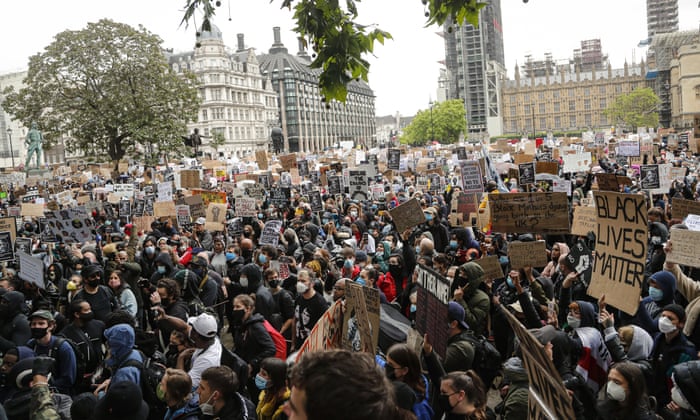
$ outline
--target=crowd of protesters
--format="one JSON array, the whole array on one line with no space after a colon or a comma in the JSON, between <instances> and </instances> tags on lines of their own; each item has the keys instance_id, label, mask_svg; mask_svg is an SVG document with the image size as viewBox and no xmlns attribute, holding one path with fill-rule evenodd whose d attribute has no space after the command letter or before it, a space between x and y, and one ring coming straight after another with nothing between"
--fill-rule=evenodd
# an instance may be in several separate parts
<instances>
[{"instance_id":1,"label":"crowd of protesters","mask_svg":"<svg viewBox=\"0 0 700 420\"><path fill-rule=\"evenodd\" d=\"M195 218L191 226L174 227L172 218L162 218L140 232L124 215L94 210L94 239L83 243L43 243L38 221L25 219L16 235L32 239L31 255L44 263L44 279L27 281L17 263L7 263L0 274L0 419L400 419L525 419L528 415L528 377L520 345L503 312L514 314L546 349L570 396L576 419L700 419L700 324L700 285L697 270L664 261L674 247L669 233L686 225L669 217L674 198L694 199L699 196L693 161L668 154L669 164L692 166L683 182L674 182L668 194L652 197L647 208L650 221L644 291L636 316L630 316L586 294L587 284L567 258L572 246L583 239L593 249L591 237L492 232L488 227L451 226L452 200L461 190L450 173L441 189L422 189L407 177L395 182L385 179L385 197L355 202L348 194L330 195L322 185L323 210L314 212L299 186L293 186L289 204L273 207L267 194L258 202L257 217L235 218L235 198L229 197L228 223L237 218L239 230L208 231L206 217ZM294 356L332 303L344 300L346 287L352 282L379 290L381 302L392 307L408 323L414 322L420 302L415 268L420 264L444 276L452 285L445 326L448 332L445 357L437 356L429 330L419 350L399 342L374 355L338 349ZM510 270L507 245L515 240L545 240L548 264ZM422 207L426 222L399 232L388 211L415 197ZM572 175L571 209L591 195L593 174ZM480 363L478 339L484 336L500 354L499 368L489 374ZM525 190L504 177L492 179L485 173L485 193ZM502 278L487 278L477 260L497 255L506 275ZM284 221L276 245L260 243L266 221ZM614 172L622 169L603 160L600 170ZM500 394L500 404L489 403L489 391ZM634 183L622 192L639 192Z\"/></svg>"}]
</instances>

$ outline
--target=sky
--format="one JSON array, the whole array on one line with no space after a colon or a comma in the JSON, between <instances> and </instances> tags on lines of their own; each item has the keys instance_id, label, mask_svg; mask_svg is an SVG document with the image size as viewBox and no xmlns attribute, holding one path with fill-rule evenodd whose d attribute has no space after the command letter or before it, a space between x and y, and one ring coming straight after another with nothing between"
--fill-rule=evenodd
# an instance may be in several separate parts
<instances>
[{"instance_id":1,"label":"sky","mask_svg":"<svg viewBox=\"0 0 700 420\"><path fill-rule=\"evenodd\" d=\"M608 54L614 68L622 67L625 62L640 61L646 54L646 48L637 48L638 42L646 37L646 0L529 0L526 4L521 0L501 0L506 65L508 77L512 78L516 62L522 64L526 53L539 60L549 51L555 60L569 58L582 40L601 38L604 53ZM136 26L140 24L163 39L163 47L181 51L193 50L195 39L195 25L181 26L183 0L35 0L3 2L3 20L0 30L0 74L26 69L29 57L41 51L52 42L54 35L65 30L81 30L90 22L106 18ZM391 33L394 39L376 47L370 62L369 82L376 96L375 107L377 116L399 113L407 117L429 107L430 100L435 100L440 63L444 58L444 43L438 26L425 27L424 7L420 0L364 0L358 4L360 24L373 25ZM225 43L232 48L236 47L236 34L244 33L246 46L265 53L273 43L273 26L280 26L283 41L292 54L298 51L291 11L280 9L280 0L223 0L214 22L222 31ZM697 29L700 24L700 11L697 0L679 0L680 30Z\"/></svg>"}]
</instances>

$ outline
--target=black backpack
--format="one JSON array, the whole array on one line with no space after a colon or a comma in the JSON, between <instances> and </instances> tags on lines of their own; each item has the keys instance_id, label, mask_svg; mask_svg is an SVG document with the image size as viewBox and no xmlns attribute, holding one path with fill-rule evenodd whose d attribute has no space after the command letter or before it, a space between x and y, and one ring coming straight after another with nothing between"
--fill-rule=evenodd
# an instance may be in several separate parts
<instances>
[{"instance_id":1,"label":"black backpack","mask_svg":"<svg viewBox=\"0 0 700 420\"><path fill-rule=\"evenodd\" d=\"M72 387L72 391L80 392L84 391L82 386L84 385L86 370L86 360L85 356L74 341L68 338L60 336L55 336L55 340L53 346L51 347L47 356L55 359L57 364L58 362L57 355L61 346L65 341L69 344L73 351L76 361L76 380ZM36 354L36 340L32 340L28 344Z\"/></svg>"},{"instance_id":2,"label":"black backpack","mask_svg":"<svg viewBox=\"0 0 700 420\"><path fill-rule=\"evenodd\" d=\"M502 364L501 354L496 348L486 337L482 336L476 337L471 331L461 336L472 345L474 352L474 359L472 364L473 368L485 383L487 387L490 385L497 373L501 368Z\"/></svg>"},{"instance_id":3,"label":"black backpack","mask_svg":"<svg viewBox=\"0 0 700 420\"><path fill-rule=\"evenodd\" d=\"M165 408L164 402L158 399L156 390L162 379L165 374L166 366L154 359L146 356L139 350L135 350L138 351L144 361L143 363L133 359L129 359L120 365L119 368L128 367L135 367L139 369L140 373L140 384L143 397L143 400L147 402L151 408L151 411L154 412L156 407Z\"/></svg>"},{"instance_id":4,"label":"black backpack","mask_svg":"<svg viewBox=\"0 0 700 420\"><path fill-rule=\"evenodd\" d=\"M229 366L237 376L240 384L240 389L235 391L244 393L246 389L245 385L248 379L248 366L246 362L236 354L227 348L222 344L220 344L222 349L220 363L223 366Z\"/></svg>"}]
</instances>

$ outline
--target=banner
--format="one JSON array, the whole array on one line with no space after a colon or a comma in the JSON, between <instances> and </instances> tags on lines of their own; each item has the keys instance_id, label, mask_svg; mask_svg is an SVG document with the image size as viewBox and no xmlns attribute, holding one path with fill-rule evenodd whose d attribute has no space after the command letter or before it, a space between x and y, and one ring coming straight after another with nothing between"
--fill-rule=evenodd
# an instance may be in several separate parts
<instances>
[{"instance_id":1,"label":"banner","mask_svg":"<svg viewBox=\"0 0 700 420\"><path fill-rule=\"evenodd\" d=\"M498 232L564 234L569 233L569 205L566 193L558 192L554 193L533 193L489 194L488 199L493 231Z\"/></svg>"},{"instance_id":2,"label":"banner","mask_svg":"<svg viewBox=\"0 0 700 420\"><path fill-rule=\"evenodd\" d=\"M639 299L644 281L644 273L647 250L647 214L645 196L641 195L594 191L597 227L596 234L595 258L591 284L588 289L588 294L598 299L604 294L608 303L631 315L636 314L639 304Z\"/></svg>"}]
</instances>

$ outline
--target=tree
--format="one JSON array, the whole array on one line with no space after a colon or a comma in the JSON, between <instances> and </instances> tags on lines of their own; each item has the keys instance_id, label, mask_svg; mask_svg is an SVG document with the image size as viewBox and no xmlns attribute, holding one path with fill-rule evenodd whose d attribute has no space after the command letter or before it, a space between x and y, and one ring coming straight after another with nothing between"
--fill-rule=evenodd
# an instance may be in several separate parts
<instances>
[{"instance_id":1,"label":"tree","mask_svg":"<svg viewBox=\"0 0 700 420\"><path fill-rule=\"evenodd\" d=\"M5 91L6 98L2 108L26 126L35 120L44 134L46 148L50 147L65 135L68 139L66 145L69 152L81 151L88 155L107 156L116 162L128 154L134 155L138 152L137 145L155 147L160 150L180 150L184 148L180 134L186 131L186 123L196 119L199 103L194 75L180 77L171 70L161 48L162 40L142 27L138 29L105 19L77 31L65 31L56 35L55 40L40 53L31 57L24 88L15 93L11 87Z\"/></svg>"},{"instance_id":2,"label":"tree","mask_svg":"<svg viewBox=\"0 0 700 420\"><path fill-rule=\"evenodd\" d=\"M224 145L227 142L223 133L219 131L213 131L211 141L209 142L209 146L213 149L216 155L218 155L218 151L220 147Z\"/></svg>"},{"instance_id":3,"label":"tree","mask_svg":"<svg viewBox=\"0 0 700 420\"><path fill-rule=\"evenodd\" d=\"M361 79L367 82L370 65L364 57L373 53L375 40L383 45L384 40L392 38L390 34L372 25L364 25L357 22L358 14L356 3L361 0L347 0L343 2L335 0L281 0L281 8L294 9L295 30L301 37L306 47L311 46L315 52L310 66L321 70L319 81L321 93L327 100L334 99L344 102L347 94L347 84L354 79ZM421 0L426 7L426 26L435 24L441 25L449 21L460 25L468 23L478 27L479 11L488 4L477 0ZM185 11L181 24L187 24L194 19L194 11L201 10L204 18L201 28L205 31L211 30L211 19L222 4L221 0L186 0Z\"/></svg>"},{"instance_id":4,"label":"tree","mask_svg":"<svg viewBox=\"0 0 700 420\"><path fill-rule=\"evenodd\" d=\"M638 88L628 94L621 95L604 111L607 117L616 124L623 124L633 131L640 127L657 127L659 122L658 112L657 108L660 102L658 97L651 88Z\"/></svg>"},{"instance_id":5,"label":"tree","mask_svg":"<svg viewBox=\"0 0 700 420\"><path fill-rule=\"evenodd\" d=\"M431 109L419 111L408 126L404 129L403 134L400 139L402 143L414 145L425 145L432 139L444 144L450 144L458 142L461 134L465 132L467 127L466 114L462 100L456 99L433 104L431 117Z\"/></svg>"}]
</instances>

